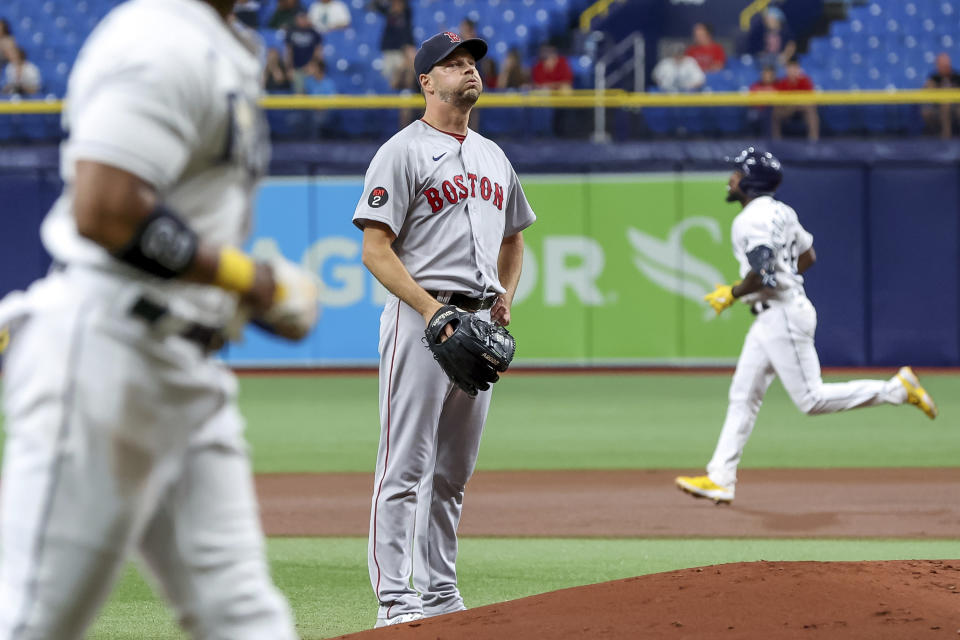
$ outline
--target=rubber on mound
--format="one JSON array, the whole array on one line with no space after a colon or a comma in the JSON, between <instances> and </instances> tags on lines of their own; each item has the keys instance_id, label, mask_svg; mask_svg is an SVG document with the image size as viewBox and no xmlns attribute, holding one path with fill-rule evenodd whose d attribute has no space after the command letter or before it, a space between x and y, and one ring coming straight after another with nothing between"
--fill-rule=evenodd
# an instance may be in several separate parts
<instances>
[{"instance_id":1,"label":"rubber on mound","mask_svg":"<svg viewBox=\"0 0 960 640\"><path fill-rule=\"evenodd\" d=\"M896 640L957 637L960 619L960 561L913 560L877 562L763 562L732 564L682 570L562 590L416 622L343 636L355 640L516 640L601 638L607 640L632 639L708 640L718 638L735 640L813 638L848 640Z\"/></svg>"}]
</instances>

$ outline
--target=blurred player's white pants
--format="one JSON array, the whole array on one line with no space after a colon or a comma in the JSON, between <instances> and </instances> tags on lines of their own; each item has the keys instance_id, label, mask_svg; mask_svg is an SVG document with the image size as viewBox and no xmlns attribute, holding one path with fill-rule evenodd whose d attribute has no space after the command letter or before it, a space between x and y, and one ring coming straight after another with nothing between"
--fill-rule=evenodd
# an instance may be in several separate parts
<instances>
[{"instance_id":1,"label":"blurred player's white pants","mask_svg":"<svg viewBox=\"0 0 960 640\"><path fill-rule=\"evenodd\" d=\"M195 639L294 639L290 609L270 581L240 417L235 407L235 377L221 364L202 355L199 348L178 337L160 339L150 335L145 324L127 314L132 285L116 278L92 277L69 271L50 276L31 292L31 313L14 337L5 360L3 390L7 430L0 513L0 640L69 640L82 638L131 551L137 551L177 613L181 624Z\"/></svg>"},{"instance_id":2,"label":"blurred player's white pants","mask_svg":"<svg viewBox=\"0 0 960 640\"><path fill-rule=\"evenodd\" d=\"M771 308L759 314L747 334L730 388L727 415L713 457L706 468L712 481L723 486L733 486L736 482L736 472L746 444L751 434L764 396L774 376L778 376L795 405L809 416L883 404L901 404L906 401L906 391L897 380L856 380L842 383L824 384L814 341L817 318L813 305L803 294L786 301L771 301Z\"/></svg>"},{"instance_id":3,"label":"blurred player's white pants","mask_svg":"<svg viewBox=\"0 0 960 640\"><path fill-rule=\"evenodd\" d=\"M433 616L461 610L465 607L457 585L456 562L458 549L457 528L460 520L465 486L474 469L493 388L481 392L473 399L452 384L423 342L425 321L417 311L390 295L380 319L380 400L381 432L377 461L368 551L368 564L371 582L380 604L378 618L385 619L413 612ZM477 314L489 322L489 310Z\"/></svg>"}]
</instances>

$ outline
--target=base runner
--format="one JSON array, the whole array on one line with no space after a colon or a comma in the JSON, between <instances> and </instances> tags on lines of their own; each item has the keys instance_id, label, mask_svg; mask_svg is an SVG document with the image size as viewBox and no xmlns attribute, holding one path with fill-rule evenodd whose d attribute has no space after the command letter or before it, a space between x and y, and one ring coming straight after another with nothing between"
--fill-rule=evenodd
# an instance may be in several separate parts
<instances>
[{"instance_id":1,"label":"base runner","mask_svg":"<svg viewBox=\"0 0 960 640\"><path fill-rule=\"evenodd\" d=\"M732 224L733 252L739 263L742 280L734 285L720 285L705 298L718 314L740 299L757 316L746 337L730 387L728 412L713 456L707 467L707 475L675 478L678 487L693 496L726 503L734 501L737 468L754 426L765 392L777 375L796 406L809 416L885 404L914 404L933 420L937 415L937 407L910 367L902 367L891 380L858 380L834 384L824 384L815 345L816 311L804 292L802 275L814 262L813 236L802 227L794 210L772 196L782 180L782 167L775 157L752 147L743 151L733 160L735 168L729 180L727 202L739 202L743 209Z\"/></svg>"}]
</instances>

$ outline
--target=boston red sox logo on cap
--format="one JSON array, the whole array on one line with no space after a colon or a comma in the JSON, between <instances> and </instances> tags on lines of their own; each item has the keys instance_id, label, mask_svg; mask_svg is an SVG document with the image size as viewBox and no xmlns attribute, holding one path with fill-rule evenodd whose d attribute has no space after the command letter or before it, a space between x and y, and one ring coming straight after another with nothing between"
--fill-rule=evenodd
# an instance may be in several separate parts
<instances>
[{"instance_id":1,"label":"boston red sox logo on cap","mask_svg":"<svg viewBox=\"0 0 960 640\"><path fill-rule=\"evenodd\" d=\"M477 38L463 39L459 34L447 31L436 34L423 42L415 57L414 68L417 75L426 74L437 64L448 56L456 49L463 47L478 61L486 55L488 48L487 44L484 40Z\"/></svg>"}]
</instances>

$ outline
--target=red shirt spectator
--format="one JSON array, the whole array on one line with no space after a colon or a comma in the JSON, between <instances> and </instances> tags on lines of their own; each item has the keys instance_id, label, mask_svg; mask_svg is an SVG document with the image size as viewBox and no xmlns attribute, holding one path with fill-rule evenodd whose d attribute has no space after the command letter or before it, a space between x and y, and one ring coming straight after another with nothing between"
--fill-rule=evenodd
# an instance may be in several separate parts
<instances>
[{"instance_id":1,"label":"red shirt spectator","mask_svg":"<svg viewBox=\"0 0 960 640\"><path fill-rule=\"evenodd\" d=\"M752 84L749 88L751 92L768 92L777 91L776 70L772 67L768 66L763 68L760 79Z\"/></svg>"},{"instance_id":2,"label":"red shirt spectator","mask_svg":"<svg viewBox=\"0 0 960 640\"><path fill-rule=\"evenodd\" d=\"M786 76L778 80L775 85L777 91L814 91L814 86L811 80L803 71L799 64L794 61L792 61L787 64Z\"/></svg>"},{"instance_id":3,"label":"red shirt spectator","mask_svg":"<svg viewBox=\"0 0 960 640\"><path fill-rule=\"evenodd\" d=\"M723 47L716 43L706 45L693 45L687 48L685 55L694 58L700 66L706 73L723 69L725 65L726 57Z\"/></svg>"},{"instance_id":4,"label":"red shirt spectator","mask_svg":"<svg viewBox=\"0 0 960 640\"><path fill-rule=\"evenodd\" d=\"M711 28L706 23L696 23L693 28L693 44L686 49L685 55L695 59L704 72L712 72L721 70L725 67L726 55L722 46L714 41Z\"/></svg>"},{"instance_id":5,"label":"red shirt spectator","mask_svg":"<svg viewBox=\"0 0 960 640\"><path fill-rule=\"evenodd\" d=\"M544 45L541 49L541 56L532 69L532 80L534 85L539 88L556 89L571 89L573 84L573 72L565 57L559 55L556 48L550 45Z\"/></svg>"}]
</instances>

